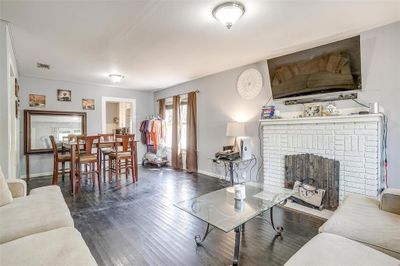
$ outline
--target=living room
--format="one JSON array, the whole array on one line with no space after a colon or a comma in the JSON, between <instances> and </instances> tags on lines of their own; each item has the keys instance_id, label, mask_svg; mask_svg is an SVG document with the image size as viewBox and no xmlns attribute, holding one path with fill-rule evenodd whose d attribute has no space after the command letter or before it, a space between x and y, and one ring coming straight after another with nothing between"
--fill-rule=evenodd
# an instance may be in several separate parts
<instances>
[{"instance_id":1,"label":"living room","mask_svg":"<svg viewBox=\"0 0 400 266\"><path fill-rule=\"evenodd\" d=\"M400 165L397 158L400 131L398 106L400 78L400 1L143 1L102 2L70 1L6 1L0 1L0 118L0 144L3 148L0 159L0 265L349 265L400 265Z\"/></svg>"}]
</instances>

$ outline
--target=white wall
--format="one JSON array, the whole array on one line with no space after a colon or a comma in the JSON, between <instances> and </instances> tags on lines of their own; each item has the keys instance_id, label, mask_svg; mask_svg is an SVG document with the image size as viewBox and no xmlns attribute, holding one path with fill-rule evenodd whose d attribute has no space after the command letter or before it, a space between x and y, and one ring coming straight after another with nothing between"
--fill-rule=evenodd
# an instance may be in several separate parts
<instances>
[{"instance_id":1,"label":"white wall","mask_svg":"<svg viewBox=\"0 0 400 266\"><path fill-rule=\"evenodd\" d=\"M258 136L257 131L259 114L261 106L266 103L271 94L270 84L265 62L261 62L212 75L159 91L155 93L155 100L194 90L200 90L199 99L199 135L199 172L222 173L214 168L209 158L224 145L232 141L225 136L225 128L228 121L236 120L247 121L248 134L252 139L253 153L258 155ZM389 118L388 152L389 162L389 187L400 187L400 163L397 155L400 148L400 103L400 54L399 50L400 44L400 22L388 25L361 33L361 55L363 92L359 94L359 100L366 104L376 101L380 103ZM249 101L241 99L235 88L237 79L242 70L255 66L264 75L264 90L256 99ZM302 105L292 106L287 106L278 103L277 108L282 112L294 112L303 110ZM337 103L338 108L348 108L359 107L353 101L342 101ZM333 42L336 37L332 37Z\"/></svg>"},{"instance_id":2,"label":"white wall","mask_svg":"<svg viewBox=\"0 0 400 266\"><path fill-rule=\"evenodd\" d=\"M364 102L378 102L382 105L389 120L388 127L388 147L389 175L388 179L389 187L396 187L400 188L400 161L399 157L400 145L400 53L400 22L369 31L361 35L362 77L363 86L366 90L360 94L360 100Z\"/></svg>"},{"instance_id":3,"label":"white wall","mask_svg":"<svg viewBox=\"0 0 400 266\"><path fill-rule=\"evenodd\" d=\"M10 36L6 22L0 21L0 89L1 93L0 102L0 119L1 123L0 130L0 146L2 150L0 154L0 165L4 174L5 174L6 178L14 178L19 177L19 172L14 170L19 166L17 160L19 151L17 148L19 142L16 138L16 133L18 130L18 123L16 123L15 112L15 101L16 99L14 91L14 78L18 77L18 73Z\"/></svg>"},{"instance_id":4,"label":"white wall","mask_svg":"<svg viewBox=\"0 0 400 266\"><path fill-rule=\"evenodd\" d=\"M100 86L77 83L42 79L38 78L24 77L20 77L21 97L21 112L25 109L56 110L54 111L78 111L83 112L82 107L82 98L95 99L95 110L86 110L87 114L87 121L88 125L87 134L97 134L102 132L102 121L101 112L102 96L136 99L136 128L139 129L139 122L154 111L153 93L149 92L125 89L104 86ZM52 171L52 156L48 154L42 155L30 155L30 172L32 176L42 173L48 173ZM46 108L33 108L29 107L29 102L28 98L31 93L35 94L46 95ZM60 88L68 89L72 91L72 102L61 102L57 101L57 89ZM21 171L25 176L25 159L22 151L21 153ZM146 149L141 143L138 146L139 161ZM140 138L138 130L136 131L137 139ZM21 142L21 151L23 150L23 141ZM23 132L21 131L21 140L23 140ZM21 128L23 127L23 121L21 121Z\"/></svg>"},{"instance_id":5,"label":"white wall","mask_svg":"<svg viewBox=\"0 0 400 266\"><path fill-rule=\"evenodd\" d=\"M367 105L371 102L379 102L381 108L387 116L389 120L388 127L388 148L389 174L388 179L389 187L396 187L400 188L400 163L398 154L400 149L400 103L399 105L400 95L400 22L398 22L364 32L360 33L361 50L362 92L358 94L359 101ZM339 108L345 108L357 106L353 101L341 101L336 103ZM278 104L279 109L287 111L297 111L302 109L302 106L286 106Z\"/></svg>"},{"instance_id":6,"label":"white wall","mask_svg":"<svg viewBox=\"0 0 400 266\"><path fill-rule=\"evenodd\" d=\"M198 149L199 153L198 158L199 172L217 175L224 175L223 170L215 167L210 160L217 151L222 150L222 146L232 144L235 140L226 136L226 126L227 122L234 121L245 122L246 126L247 134L252 140L252 150L255 155L259 155L258 132L257 134L260 111L260 107L264 104L267 97L264 78L264 87L259 96L252 100L245 100L239 96L236 90L236 85L237 79L241 72L250 67L258 69L262 74L266 73L265 63L258 63L238 68L202 78L164 90L155 93L155 99L169 97L178 94L197 90L201 91L198 95ZM258 168L254 167L252 174L252 179L255 180L255 176ZM250 173L246 172L246 179L250 178ZM158 104L155 108L158 109Z\"/></svg>"}]
</instances>

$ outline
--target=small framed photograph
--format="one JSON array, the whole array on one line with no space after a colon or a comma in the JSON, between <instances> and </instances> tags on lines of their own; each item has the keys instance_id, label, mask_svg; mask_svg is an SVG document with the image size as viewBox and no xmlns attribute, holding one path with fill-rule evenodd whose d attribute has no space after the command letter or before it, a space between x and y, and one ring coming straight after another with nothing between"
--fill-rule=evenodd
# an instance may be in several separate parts
<instances>
[{"instance_id":1,"label":"small framed photograph","mask_svg":"<svg viewBox=\"0 0 400 266\"><path fill-rule=\"evenodd\" d=\"M29 106L31 107L35 107L44 108L46 104L46 97L45 95L29 94Z\"/></svg>"},{"instance_id":2,"label":"small framed photograph","mask_svg":"<svg viewBox=\"0 0 400 266\"><path fill-rule=\"evenodd\" d=\"M15 113L17 120L19 117L19 109L20 103L19 105L19 100L15 100Z\"/></svg>"},{"instance_id":3,"label":"small framed photograph","mask_svg":"<svg viewBox=\"0 0 400 266\"><path fill-rule=\"evenodd\" d=\"M57 100L59 101L70 102L71 100L71 90L59 89L57 91Z\"/></svg>"},{"instance_id":4,"label":"small framed photograph","mask_svg":"<svg viewBox=\"0 0 400 266\"><path fill-rule=\"evenodd\" d=\"M303 116L306 117L317 117L322 115L322 107L321 105L311 104L308 104L304 105L304 111Z\"/></svg>"},{"instance_id":5,"label":"small framed photograph","mask_svg":"<svg viewBox=\"0 0 400 266\"><path fill-rule=\"evenodd\" d=\"M95 99L82 99L82 106L83 110L95 110Z\"/></svg>"},{"instance_id":6,"label":"small framed photograph","mask_svg":"<svg viewBox=\"0 0 400 266\"><path fill-rule=\"evenodd\" d=\"M20 91L19 85L16 77L15 79L15 97L19 98L19 89Z\"/></svg>"}]
</instances>

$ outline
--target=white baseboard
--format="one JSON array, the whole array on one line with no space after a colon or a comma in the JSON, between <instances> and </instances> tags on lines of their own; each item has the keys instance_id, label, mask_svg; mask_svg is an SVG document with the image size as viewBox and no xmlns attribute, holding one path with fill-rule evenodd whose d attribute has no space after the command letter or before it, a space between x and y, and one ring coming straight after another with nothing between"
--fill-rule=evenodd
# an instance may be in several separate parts
<instances>
[{"instance_id":1,"label":"white baseboard","mask_svg":"<svg viewBox=\"0 0 400 266\"><path fill-rule=\"evenodd\" d=\"M53 175L53 172L42 172L44 173L40 173L30 174L30 178L39 177L45 176L49 176ZM20 178L22 179L26 179L26 175L21 175Z\"/></svg>"},{"instance_id":2,"label":"white baseboard","mask_svg":"<svg viewBox=\"0 0 400 266\"><path fill-rule=\"evenodd\" d=\"M198 173L209 176L214 177L220 179L224 179L226 178L222 175L216 174L211 172L200 170L198 170Z\"/></svg>"}]
</instances>

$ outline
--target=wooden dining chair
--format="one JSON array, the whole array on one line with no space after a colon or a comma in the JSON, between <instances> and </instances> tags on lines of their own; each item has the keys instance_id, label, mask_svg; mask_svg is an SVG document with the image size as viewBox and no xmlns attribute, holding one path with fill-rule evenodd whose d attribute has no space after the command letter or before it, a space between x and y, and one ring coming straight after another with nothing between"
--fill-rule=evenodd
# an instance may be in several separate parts
<instances>
[{"instance_id":1,"label":"wooden dining chair","mask_svg":"<svg viewBox=\"0 0 400 266\"><path fill-rule=\"evenodd\" d=\"M109 154L109 176L111 182L113 171L116 175L116 179L118 183L119 178L123 168L125 169L126 180L127 179L130 171L132 178L133 183L137 181L136 175L137 176L135 165L136 161L135 135L131 134L129 135L115 135L116 142L115 140L114 147L115 151Z\"/></svg>"},{"instance_id":2,"label":"wooden dining chair","mask_svg":"<svg viewBox=\"0 0 400 266\"><path fill-rule=\"evenodd\" d=\"M79 149L77 152L77 157L76 161L77 167L76 167L78 182L78 194L80 193L80 189L81 185L82 175L85 175L87 179L90 173L92 178L93 186L95 183L95 175L97 175L98 185L100 194L102 190L101 177L101 168L99 144L95 146L97 147L94 149L94 143L99 142L100 138L99 136L77 136L77 143L79 146L83 145L84 149ZM85 169L82 173L82 166L86 166L83 168ZM96 152L92 151L95 150Z\"/></svg>"},{"instance_id":3,"label":"wooden dining chair","mask_svg":"<svg viewBox=\"0 0 400 266\"><path fill-rule=\"evenodd\" d=\"M103 178L104 182L106 178L106 172L107 170L106 163L109 159L109 154L113 152L114 150L114 145L113 141L115 140L115 135L113 134L98 134L98 135L100 138L100 145L99 143L100 148L101 156L100 155L101 165L103 169Z\"/></svg>"},{"instance_id":4,"label":"wooden dining chair","mask_svg":"<svg viewBox=\"0 0 400 266\"><path fill-rule=\"evenodd\" d=\"M54 185L58 183L59 169L59 163L61 163L62 171L62 181L64 181L66 169L65 168L65 163L71 161L71 155L68 153L63 154L59 153L58 145L57 144L54 136L49 136L51 143L54 156L53 168L53 172L52 183Z\"/></svg>"}]
</instances>

